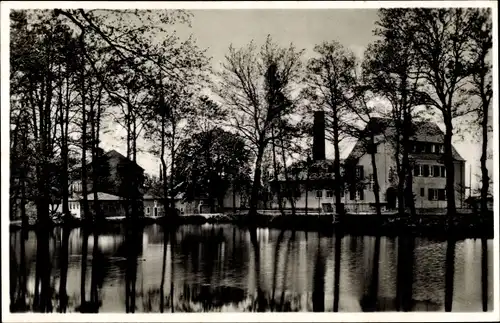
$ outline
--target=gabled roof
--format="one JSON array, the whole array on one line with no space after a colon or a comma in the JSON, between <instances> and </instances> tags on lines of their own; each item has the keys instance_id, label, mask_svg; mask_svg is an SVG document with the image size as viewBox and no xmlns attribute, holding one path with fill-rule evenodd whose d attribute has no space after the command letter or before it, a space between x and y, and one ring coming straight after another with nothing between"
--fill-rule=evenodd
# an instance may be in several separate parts
<instances>
[{"instance_id":1,"label":"gabled roof","mask_svg":"<svg viewBox=\"0 0 500 323\"><path fill-rule=\"evenodd\" d=\"M121 200L122 198L118 196L102 192L97 192L98 200L103 201L110 201ZM95 194L91 193L87 195L87 199L90 201L94 200L94 195Z\"/></svg>"},{"instance_id":2,"label":"gabled roof","mask_svg":"<svg viewBox=\"0 0 500 323\"><path fill-rule=\"evenodd\" d=\"M444 139L444 134L443 132L436 123L429 121L417 121L413 123L414 129L414 133L409 140L432 143L443 143ZM378 134L384 133L388 136L394 133L394 120L386 118L373 117L364 129L373 129ZM364 148L359 139L349 155L348 159L355 159L359 158L365 154ZM410 154L410 156L416 159L433 160L438 160L442 158L442 154L419 153L417 154ZM452 146L452 150L453 158L458 161L465 161L456 150L454 146Z\"/></svg>"},{"instance_id":3,"label":"gabled roof","mask_svg":"<svg viewBox=\"0 0 500 323\"><path fill-rule=\"evenodd\" d=\"M328 172L328 168L333 167L334 163L334 159L326 159L320 160L313 161L309 167L309 175L307 172L307 168L303 167L302 168L290 169L288 171L288 177L291 182L299 180L299 181L309 179L309 181L322 180L333 180L335 177L333 171ZM285 175L281 172L278 176L278 181L285 181L286 179ZM273 182L276 180L273 178L269 181ZM341 160L341 164L344 162ZM321 171L317 170L321 169Z\"/></svg>"},{"instance_id":4,"label":"gabled roof","mask_svg":"<svg viewBox=\"0 0 500 323\"><path fill-rule=\"evenodd\" d=\"M157 196L153 194L147 194L143 196L143 200L156 200L163 199L163 196ZM176 195L174 199L178 199L176 200L182 199L182 195L178 194L179 195ZM167 199L169 199L172 197L168 196Z\"/></svg>"},{"instance_id":5,"label":"gabled roof","mask_svg":"<svg viewBox=\"0 0 500 323\"><path fill-rule=\"evenodd\" d=\"M133 161L121 154L115 150L111 150L109 151L102 156L112 157L116 157L120 159L125 160L129 163L133 163L134 164L139 168L142 170L144 170L143 168Z\"/></svg>"},{"instance_id":6,"label":"gabled roof","mask_svg":"<svg viewBox=\"0 0 500 323\"><path fill-rule=\"evenodd\" d=\"M115 150L111 150L101 155L104 156L105 156L109 158L115 157L126 161L127 163L131 163L135 164L135 166L144 171L144 169L139 165ZM79 164L75 165L73 172L77 172L81 167L82 164L80 162ZM86 165L90 165L92 163L91 159L90 161L87 161Z\"/></svg>"}]
</instances>

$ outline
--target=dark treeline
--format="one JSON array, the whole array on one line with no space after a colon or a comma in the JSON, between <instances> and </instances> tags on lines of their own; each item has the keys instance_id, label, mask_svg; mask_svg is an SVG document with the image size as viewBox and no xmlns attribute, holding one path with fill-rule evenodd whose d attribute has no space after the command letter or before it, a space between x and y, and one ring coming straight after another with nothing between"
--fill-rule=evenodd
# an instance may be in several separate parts
<instances>
[{"instance_id":1,"label":"dark treeline","mask_svg":"<svg viewBox=\"0 0 500 323\"><path fill-rule=\"evenodd\" d=\"M325 42L316 46L310 59L304 63L304 51L292 45L282 47L269 36L261 47L252 42L240 48L230 47L219 71L212 73L208 67L209 60L192 39L182 40L173 34L177 25L188 24L192 16L188 12L171 10L36 10L12 11L11 17L11 216L17 215L27 222L27 204L34 205L39 225L50 224L50 204L62 200L62 214L68 215L69 184L75 172L82 181L84 215L90 212L87 194L94 193L93 213L100 214L97 192L101 177L95 170L90 177L87 168L79 166L98 161L102 134L112 131L110 122L124 129L128 157L135 162L145 141L161 162L160 177L147 181L173 210L174 196L183 192L188 200L204 194L214 212L228 191L248 195L249 216L255 216L258 208L275 199L281 210L287 205L295 212L296 187L286 185L269 188L269 183L279 178L289 184L298 176L297 165L309 168L311 159L305 138L311 131L311 110L325 110L327 139L334 145L335 200L337 212L341 212L341 193L352 181L344 178L340 158L341 142L348 137L358 139L368 154L381 142L378 129L367 127L375 117L389 117L395 130L383 138L392 142L396 164L395 177L400 211L415 214L409 141L413 133L415 123L432 115L439 116L445 127L443 161L446 168L446 197L449 214L454 214L456 209L452 143L456 133L466 131L479 133L482 144L481 169L481 209L486 210L491 181L486 165L491 124L491 13L489 9L381 9L374 33L378 37L367 49L362 60L336 41ZM378 214L381 201L377 176L372 179ZM382 109L372 102L380 98L386 107ZM456 126L467 119L467 128ZM201 94L205 88L213 90L207 95ZM372 168L378 167L372 153ZM94 185L91 193L87 188L89 183Z\"/></svg>"}]
</instances>

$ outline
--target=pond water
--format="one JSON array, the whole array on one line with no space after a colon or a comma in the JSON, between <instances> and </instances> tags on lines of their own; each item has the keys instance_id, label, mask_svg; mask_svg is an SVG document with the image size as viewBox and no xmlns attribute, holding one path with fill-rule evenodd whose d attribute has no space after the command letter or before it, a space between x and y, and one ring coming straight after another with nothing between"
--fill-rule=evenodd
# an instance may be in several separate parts
<instances>
[{"instance_id":1,"label":"pond water","mask_svg":"<svg viewBox=\"0 0 500 323\"><path fill-rule=\"evenodd\" d=\"M248 230L231 225L184 225L170 233L154 223L131 234L120 224L97 233L86 234L81 228L68 229L56 228L51 233L37 236L35 232L10 232L10 269L11 311L87 312L189 312L212 311L240 312L245 311L333 311L350 312L373 311L491 311L493 302L493 240L470 239L458 241L433 241L425 238L323 235L316 232L257 229L256 235L251 235Z\"/></svg>"}]
</instances>

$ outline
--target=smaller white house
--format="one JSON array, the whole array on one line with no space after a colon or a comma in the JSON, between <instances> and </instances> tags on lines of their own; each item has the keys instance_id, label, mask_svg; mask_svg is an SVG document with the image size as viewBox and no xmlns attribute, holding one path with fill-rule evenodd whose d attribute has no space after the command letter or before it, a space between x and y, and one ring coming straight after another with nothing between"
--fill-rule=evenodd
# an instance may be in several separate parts
<instances>
[{"instance_id":1,"label":"smaller white house","mask_svg":"<svg viewBox=\"0 0 500 323\"><path fill-rule=\"evenodd\" d=\"M80 218L81 216L81 208L80 199L77 197L71 197L69 198L68 199L68 205L69 211L72 216L76 218ZM60 212L62 213L62 201L61 199L60 203L56 203L49 205L51 213Z\"/></svg>"}]
</instances>

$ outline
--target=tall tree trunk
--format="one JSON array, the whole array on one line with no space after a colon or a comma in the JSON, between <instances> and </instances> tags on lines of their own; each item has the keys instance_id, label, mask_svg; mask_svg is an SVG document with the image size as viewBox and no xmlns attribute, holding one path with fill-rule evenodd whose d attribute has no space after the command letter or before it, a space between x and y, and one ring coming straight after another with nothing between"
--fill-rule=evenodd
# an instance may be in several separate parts
<instances>
[{"instance_id":1,"label":"tall tree trunk","mask_svg":"<svg viewBox=\"0 0 500 323\"><path fill-rule=\"evenodd\" d=\"M91 104L90 116L91 130L91 149L92 171L92 181L93 201L93 205L94 219L96 220L100 218L100 213L98 199L98 192L100 188L98 183L99 179L98 173L101 166L97 158L96 135L96 114L94 108L94 104Z\"/></svg>"},{"instance_id":2,"label":"tall tree trunk","mask_svg":"<svg viewBox=\"0 0 500 323\"><path fill-rule=\"evenodd\" d=\"M403 113L402 146L402 158L403 170L405 186L405 206L409 207L411 216L414 217L416 214L414 199L413 194L413 180L412 173L413 169L410 164L409 153L410 134L412 127L412 123L411 116L409 112L405 110Z\"/></svg>"},{"instance_id":3,"label":"tall tree trunk","mask_svg":"<svg viewBox=\"0 0 500 323\"><path fill-rule=\"evenodd\" d=\"M454 161L452 151L452 139L453 129L452 120L450 116L444 115L444 119L446 128L444 139L445 152L444 161L445 166L446 170L446 188L447 206L448 220L452 223L456 212L455 193L455 182Z\"/></svg>"},{"instance_id":4,"label":"tall tree trunk","mask_svg":"<svg viewBox=\"0 0 500 323\"><path fill-rule=\"evenodd\" d=\"M335 180L334 184L335 196L335 202L336 214L342 218L344 214L344 210L341 198L342 188L343 186L341 180L340 161L339 138L339 119L335 108L333 119L333 134L334 156L334 168Z\"/></svg>"},{"instance_id":5,"label":"tall tree trunk","mask_svg":"<svg viewBox=\"0 0 500 323\"><path fill-rule=\"evenodd\" d=\"M66 122L65 119L65 106L63 103L63 86L62 81L59 90L59 95L58 99L59 107L59 118L61 150L61 174L60 179L61 183L62 207L63 218L66 219L69 213L68 200L69 196L68 183L68 170L67 159L68 151L65 127ZM59 66L59 75L61 75L61 66Z\"/></svg>"},{"instance_id":6,"label":"tall tree trunk","mask_svg":"<svg viewBox=\"0 0 500 323\"><path fill-rule=\"evenodd\" d=\"M482 134L482 152L480 160L481 174L482 187L481 188L481 211L484 215L488 213L488 202L489 181L489 177L488 170L486 166L487 157L488 137L488 129L489 107L484 105L487 100L483 98L483 108L482 112L483 114L481 122Z\"/></svg>"},{"instance_id":7,"label":"tall tree trunk","mask_svg":"<svg viewBox=\"0 0 500 323\"><path fill-rule=\"evenodd\" d=\"M279 182L279 178L278 173L279 173L276 155L276 146L274 138L274 128L273 126L271 130L273 139L271 143L272 147L272 156L274 172L274 177L276 185L276 191L278 202L278 208L283 216L284 214L283 202L281 192L281 183Z\"/></svg>"},{"instance_id":8,"label":"tall tree trunk","mask_svg":"<svg viewBox=\"0 0 500 323\"><path fill-rule=\"evenodd\" d=\"M62 179L62 208L63 214L65 218L70 215L68 198L69 200L69 173L68 175L69 161L68 163L69 155L68 139L69 131L69 121L70 99L70 75L68 71L70 64L71 64L69 54L66 57L66 66L65 81L66 85L65 94L65 102L61 121L62 125L61 130L61 136L62 144L61 151L62 167L63 171L61 181ZM67 46L67 39L66 44Z\"/></svg>"},{"instance_id":9,"label":"tall tree trunk","mask_svg":"<svg viewBox=\"0 0 500 323\"><path fill-rule=\"evenodd\" d=\"M401 216L405 214L405 194L404 190L405 184L405 178L406 171L405 173L404 165L401 160L401 155L400 157L402 147L401 146L401 140L400 135L398 130L396 130L397 133L395 154L396 168L397 175L398 179L397 189L398 211L399 215Z\"/></svg>"},{"instance_id":10,"label":"tall tree trunk","mask_svg":"<svg viewBox=\"0 0 500 323\"><path fill-rule=\"evenodd\" d=\"M178 214L176 214L175 202L174 181L175 167L174 163L175 159L175 138L176 134L175 130L175 126L172 117L172 136L171 141L172 139L170 150L171 157L170 174L169 182L170 198L170 205L169 205L172 213L170 217L174 217Z\"/></svg>"},{"instance_id":11,"label":"tall tree trunk","mask_svg":"<svg viewBox=\"0 0 500 323\"><path fill-rule=\"evenodd\" d=\"M254 173L252 186L250 200L249 212L248 214L251 219L256 217L257 213L257 205L259 197L260 187L262 162L265 146L262 139L259 143L258 148Z\"/></svg>"},{"instance_id":12,"label":"tall tree trunk","mask_svg":"<svg viewBox=\"0 0 500 323\"><path fill-rule=\"evenodd\" d=\"M309 190L310 184L309 186L309 181L310 171L309 173L310 166L310 162L309 157L307 157L306 166L306 179L304 187L305 187L305 215L307 218L308 214L308 202Z\"/></svg>"},{"instance_id":13,"label":"tall tree trunk","mask_svg":"<svg viewBox=\"0 0 500 323\"><path fill-rule=\"evenodd\" d=\"M378 179L378 172L375 155L375 147L376 147L374 135L372 132L370 135L370 140L371 152L370 150L371 163L373 174L373 188L375 199L375 203L376 213L379 220L381 219L382 213L381 215L380 194L380 189Z\"/></svg>"},{"instance_id":14,"label":"tall tree trunk","mask_svg":"<svg viewBox=\"0 0 500 323\"><path fill-rule=\"evenodd\" d=\"M84 57L82 57L81 76L80 85L82 105L82 135L81 139L82 141L81 174L82 187L83 201L83 218L86 220L90 213L88 200L87 173L87 164L86 160L87 144L87 117L85 97L85 62ZM85 51L84 37L83 30L80 39L80 43L82 51Z\"/></svg>"},{"instance_id":15,"label":"tall tree trunk","mask_svg":"<svg viewBox=\"0 0 500 323\"><path fill-rule=\"evenodd\" d=\"M288 197L290 204L291 208L292 216L296 216L295 201L294 199L295 195L295 186L291 184L291 182L289 178L288 169L286 163L286 154L284 146L283 135L281 135L280 144L281 142L281 152L283 163L283 168L285 179L286 185L287 183L286 196Z\"/></svg>"}]
</instances>

